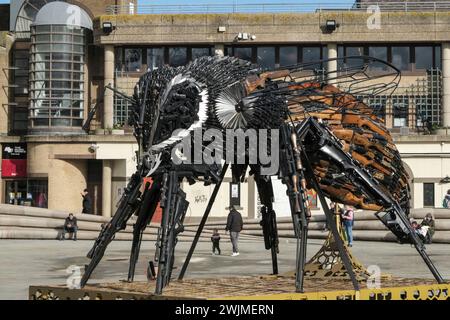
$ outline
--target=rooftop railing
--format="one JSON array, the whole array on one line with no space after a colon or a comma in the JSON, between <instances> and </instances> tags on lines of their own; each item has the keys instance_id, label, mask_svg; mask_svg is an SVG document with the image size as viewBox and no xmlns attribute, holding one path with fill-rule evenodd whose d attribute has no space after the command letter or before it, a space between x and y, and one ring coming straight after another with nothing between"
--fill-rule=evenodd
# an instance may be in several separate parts
<instances>
[{"instance_id":1,"label":"rooftop railing","mask_svg":"<svg viewBox=\"0 0 450 320\"><path fill-rule=\"evenodd\" d=\"M329 11L367 11L371 12L378 7L381 12L403 11L406 12L429 11L450 11L450 1L383 1L362 0L352 3L348 1L320 2L313 1L291 2L276 2L240 3L237 1L230 1L230 3L215 3L191 4L185 3L165 5L155 5L147 4L135 6L132 2L128 5L109 5L106 9L106 14L197 14L220 13L283 13L292 12L305 13Z\"/></svg>"}]
</instances>

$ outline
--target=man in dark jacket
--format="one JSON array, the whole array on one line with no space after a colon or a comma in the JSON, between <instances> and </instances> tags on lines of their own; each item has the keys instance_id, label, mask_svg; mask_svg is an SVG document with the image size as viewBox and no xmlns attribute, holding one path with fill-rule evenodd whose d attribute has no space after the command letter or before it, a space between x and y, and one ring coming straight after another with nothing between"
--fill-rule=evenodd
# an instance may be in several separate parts
<instances>
[{"instance_id":1,"label":"man in dark jacket","mask_svg":"<svg viewBox=\"0 0 450 320\"><path fill-rule=\"evenodd\" d=\"M236 256L239 255L238 246L238 242L239 234L243 228L243 220L241 215L238 211L233 208L232 208L228 216L227 220L226 231L230 231L230 236L233 249L233 251L232 256Z\"/></svg>"},{"instance_id":2,"label":"man in dark jacket","mask_svg":"<svg viewBox=\"0 0 450 320\"><path fill-rule=\"evenodd\" d=\"M77 223L77 219L71 212L68 217L65 220L65 221L62 233L60 240L65 240L65 233L67 232L69 233L73 233L73 240L76 241L77 239L77 227L78 229Z\"/></svg>"},{"instance_id":3,"label":"man in dark jacket","mask_svg":"<svg viewBox=\"0 0 450 320\"><path fill-rule=\"evenodd\" d=\"M83 199L82 204L83 210L82 208L82 213L87 213L87 214L91 213L91 207L92 207L91 203L91 199L87 189L83 189L85 190L81 193Z\"/></svg>"}]
</instances>

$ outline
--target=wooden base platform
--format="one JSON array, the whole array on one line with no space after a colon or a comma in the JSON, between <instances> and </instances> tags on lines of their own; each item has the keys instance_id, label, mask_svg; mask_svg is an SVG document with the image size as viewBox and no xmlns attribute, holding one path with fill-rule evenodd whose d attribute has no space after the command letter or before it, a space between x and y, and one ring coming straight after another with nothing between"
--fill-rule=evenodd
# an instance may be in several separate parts
<instances>
[{"instance_id":1,"label":"wooden base platform","mask_svg":"<svg viewBox=\"0 0 450 320\"><path fill-rule=\"evenodd\" d=\"M450 299L450 284L438 284L432 279L409 279L394 277L381 279L381 288L367 288L367 284L363 282L359 291L353 290L350 280L335 278L305 278L305 293L295 293L295 278L286 276L254 276L252 277L208 278L200 278L188 279L181 281L173 280L161 296L153 295L155 282L137 282L131 283L123 282L94 284L88 285L82 289L69 289L65 286L31 286L29 292L29 298L35 300L96 299L100 300L121 299L147 299L151 300L170 299L252 299L325 300L403 300L434 299L445 300Z\"/></svg>"}]
</instances>

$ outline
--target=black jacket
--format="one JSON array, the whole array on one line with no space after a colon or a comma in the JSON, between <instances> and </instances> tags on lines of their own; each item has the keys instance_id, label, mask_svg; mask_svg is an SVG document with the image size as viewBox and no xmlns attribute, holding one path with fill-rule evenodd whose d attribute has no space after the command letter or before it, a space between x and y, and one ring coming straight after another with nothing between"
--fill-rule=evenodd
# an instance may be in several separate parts
<instances>
[{"instance_id":1,"label":"black jacket","mask_svg":"<svg viewBox=\"0 0 450 320\"><path fill-rule=\"evenodd\" d=\"M219 242L221 238L219 233L213 233L213 235L211 237L211 241L214 242Z\"/></svg>"},{"instance_id":2,"label":"black jacket","mask_svg":"<svg viewBox=\"0 0 450 320\"><path fill-rule=\"evenodd\" d=\"M83 204L82 202L83 209L83 213L90 213L91 209L91 199L89 195L89 194L83 196Z\"/></svg>"},{"instance_id":3,"label":"black jacket","mask_svg":"<svg viewBox=\"0 0 450 320\"><path fill-rule=\"evenodd\" d=\"M226 231L239 232L243 229L243 220L241 214L236 210L232 209L229 214L227 220Z\"/></svg>"},{"instance_id":4,"label":"black jacket","mask_svg":"<svg viewBox=\"0 0 450 320\"><path fill-rule=\"evenodd\" d=\"M76 227L77 227L77 217L76 219L75 215L71 221L68 216L65 220L64 227L68 227L69 223L71 226L71 228Z\"/></svg>"}]
</instances>

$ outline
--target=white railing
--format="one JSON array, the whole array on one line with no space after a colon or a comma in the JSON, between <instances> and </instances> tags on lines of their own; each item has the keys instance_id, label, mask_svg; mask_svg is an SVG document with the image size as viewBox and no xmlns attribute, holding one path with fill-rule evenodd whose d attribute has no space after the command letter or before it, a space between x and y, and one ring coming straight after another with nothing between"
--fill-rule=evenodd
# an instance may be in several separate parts
<instances>
[{"instance_id":1,"label":"white railing","mask_svg":"<svg viewBox=\"0 0 450 320\"><path fill-rule=\"evenodd\" d=\"M425 2L411 1L381 1L363 0L352 3L348 1L318 2L309 0L300 2L301 1L284 2L276 2L240 3L237 1L230 1L230 3L192 4L185 3L166 5L139 5L135 6L132 2L128 5L110 5L106 7L106 14L197 14L220 13L274 13L297 12L347 11L363 11L374 10L376 5L382 11L404 11L408 12L419 11L450 11L450 1L429 1Z\"/></svg>"}]
</instances>

